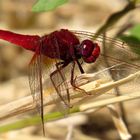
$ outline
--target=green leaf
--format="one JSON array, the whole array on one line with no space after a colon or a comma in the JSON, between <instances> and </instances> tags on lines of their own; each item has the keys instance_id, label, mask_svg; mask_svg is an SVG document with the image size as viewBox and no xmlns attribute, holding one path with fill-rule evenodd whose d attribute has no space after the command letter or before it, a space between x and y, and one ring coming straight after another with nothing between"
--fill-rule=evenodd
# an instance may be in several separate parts
<instances>
[{"instance_id":1,"label":"green leaf","mask_svg":"<svg viewBox=\"0 0 140 140\"><path fill-rule=\"evenodd\" d=\"M129 29L128 33L129 31L129 35L122 35L118 37L129 45L131 50L135 53L139 55L140 55L140 24L138 24L136 25L130 29Z\"/></svg>"},{"instance_id":2,"label":"green leaf","mask_svg":"<svg viewBox=\"0 0 140 140\"><path fill-rule=\"evenodd\" d=\"M69 1L67 0L40 0L33 6L32 11L37 12L49 11L53 10L59 6Z\"/></svg>"},{"instance_id":3,"label":"green leaf","mask_svg":"<svg viewBox=\"0 0 140 140\"><path fill-rule=\"evenodd\" d=\"M130 29L130 31L129 31L131 36L133 36L138 39L140 39L140 24L137 24L137 25Z\"/></svg>"},{"instance_id":4,"label":"green leaf","mask_svg":"<svg viewBox=\"0 0 140 140\"><path fill-rule=\"evenodd\" d=\"M131 50L135 53L140 56L140 38L134 37L136 36L128 35L130 36L126 35L121 35L119 38L128 44Z\"/></svg>"}]
</instances>

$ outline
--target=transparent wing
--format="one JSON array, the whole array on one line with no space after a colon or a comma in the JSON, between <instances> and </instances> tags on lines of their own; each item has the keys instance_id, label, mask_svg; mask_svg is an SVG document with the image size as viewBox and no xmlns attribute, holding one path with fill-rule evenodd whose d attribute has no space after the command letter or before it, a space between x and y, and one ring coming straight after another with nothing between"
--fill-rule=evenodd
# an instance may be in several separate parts
<instances>
[{"instance_id":1,"label":"transparent wing","mask_svg":"<svg viewBox=\"0 0 140 140\"><path fill-rule=\"evenodd\" d=\"M36 53L31 62L29 72L29 81L33 98L36 104L39 114L41 115L42 121L44 124L43 111L43 98L46 97L48 98L48 94L51 95L54 102L57 106L58 108L58 104L62 103L61 108L59 107L60 112L61 110L66 110L66 108L70 106L69 103L70 102L69 95L69 88L67 82L67 78L65 74L66 73L64 69L62 67L63 63L62 65L58 65L62 63L61 61L60 63L59 57L57 58L59 59L52 59L42 55L36 55ZM53 47L50 49L55 51L51 52L52 57L55 58L56 55L59 56L60 56L61 51L60 53L59 48L56 38L53 36L52 38L50 35L50 42L52 43L51 47Z\"/></svg>"},{"instance_id":2,"label":"transparent wing","mask_svg":"<svg viewBox=\"0 0 140 140\"><path fill-rule=\"evenodd\" d=\"M102 52L100 57L101 57L109 61L116 62L124 62L125 64L130 66L134 68L135 69L140 69L140 64L139 57L140 59L139 55L136 55L136 53L134 53L128 45L120 40L116 39L112 39L112 38L101 35L94 39L95 35L94 33L82 31L73 31L81 40L86 39L90 39L99 44L100 47ZM134 49L137 50L139 50L140 49L140 45L132 44Z\"/></svg>"},{"instance_id":3,"label":"transparent wing","mask_svg":"<svg viewBox=\"0 0 140 140\"><path fill-rule=\"evenodd\" d=\"M58 99L53 101L57 102L56 103L58 106L58 102L60 102L64 104L64 109L70 106L69 88L67 81L68 81L68 76L67 78L66 73L67 73L69 72L65 70L64 66L64 62L62 61L60 61L60 57L61 53L59 49L59 45L61 45L57 39L57 36L56 38L53 34L53 36L50 36L50 40L53 45L51 46L53 51L52 53L52 57L55 58L56 58L56 55L58 59L53 59L54 63L54 67L53 71L51 71L50 75L50 79L56 91Z\"/></svg>"},{"instance_id":4,"label":"transparent wing","mask_svg":"<svg viewBox=\"0 0 140 140\"><path fill-rule=\"evenodd\" d=\"M85 39L90 39L94 41L96 43L98 43L101 49L101 54L97 60L92 66L90 69L93 73L93 71L97 72L96 71L104 70L105 68L117 65L117 67L112 67L114 68L109 69L109 71L105 71L105 73L102 73L101 78L106 77L110 77L111 75L111 79L116 80L118 80L127 76L140 70L140 56L133 52L129 46L125 43L120 40L111 38L101 35L94 39L95 38L95 34L90 32L80 31L73 31L76 36L78 36L81 41ZM140 82L140 77L138 77L136 81L135 79L135 85L133 81L132 92L139 89L140 85L139 80ZM132 45L135 50L139 50L140 49L140 45L132 44ZM131 86L132 84L129 83L129 86L128 85L124 86L124 89L128 89L128 87L130 88L130 84ZM137 86L137 88L133 88L136 86ZM127 91L130 92L130 90Z\"/></svg>"},{"instance_id":5,"label":"transparent wing","mask_svg":"<svg viewBox=\"0 0 140 140\"><path fill-rule=\"evenodd\" d=\"M56 106L58 111L65 115L69 112L66 111L68 110L70 106L69 99L69 87L67 82L69 78L67 77L68 71L67 73L66 69L61 69L61 66L58 68L56 65L60 63L60 61L55 59L51 59L45 56L43 56L42 67L42 75L43 87L44 95L45 99L50 98ZM46 99L45 103L47 101Z\"/></svg>"},{"instance_id":6,"label":"transparent wing","mask_svg":"<svg viewBox=\"0 0 140 140\"><path fill-rule=\"evenodd\" d=\"M37 110L39 113L41 117L42 124L44 136L45 134L44 120L44 116L43 101L43 86L42 81L43 83L42 78L42 70L41 59L41 55L36 55L36 53L33 57L33 59L30 64L29 67L29 83L31 91L31 93L33 97L33 99L36 105Z\"/></svg>"}]
</instances>

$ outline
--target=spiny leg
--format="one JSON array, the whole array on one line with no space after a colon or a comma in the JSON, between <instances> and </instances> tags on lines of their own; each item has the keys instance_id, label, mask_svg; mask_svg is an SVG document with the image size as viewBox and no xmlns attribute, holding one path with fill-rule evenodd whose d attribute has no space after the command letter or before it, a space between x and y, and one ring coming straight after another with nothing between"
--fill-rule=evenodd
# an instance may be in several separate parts
<instances>
[{"instance_id":1,"label":"spiny leg","mask_svg":"<svg viewBox=\"0 0 140 140\"><path fill-rule=\"evenodd\" d=\"M67 62L62 62L61 61L59 65L59 63L57 64L56 65L57 69L60 74L62 79L63 79L64 82L65 80L64 76L61 71L61 70L69 64L69 62L65 61ZM66 85L68 83L64 83L65 85L66 86L67 96L69 107L70 105L70 97L69 91L68 87L67 89L68 85ZM61 64L62 64L64 65L60 66L60 69L59 66Z\"/></svg>"},{"instance_id":2,"label":"spiny leg","mask_svg":"<svg viewBox=\"0 0 140 140\"><path fill-rule=\"evenodd\" d=\"M56 62L56 66L57 70L54 71L50 76L52 82L60 98L64 103L66 105L69 107L70 105L70 100L69 89L67 87L69 86L66 85L64 76L61 71L63 68L69 64L69 61L65 61L57 63ZM66 102L57 88L56 84L55 86L55 81L54 83L52 76L53 78L53 74L54 76L58 71L63 81L66 88L67 95L68 103ZM54 40L52 40L55 45L57 50L56 51L58 56L60 57L60 55L59 44L56 36L54 34L53 39ZM56 56L56 54L53 55ZM60 67L58 66L61 65Z\"/></svg>"},{"instance_id":3,"label":"spiny leg","mask_svg":"<svg viewBox=\"0 0 140 140\"><path fill-rule=\"evenodd\" d=\"M75 61L76 61L78 65L79 69L81 73L84 73L84 71L80 64L78 60L77 59L74 61L73 62L73 63L71 71L71 82L70 80L72 87L73 87L78 90L82 91L83 92L87 95L91 95L91 94L86 92L85 90L80 88L77 86L76 86L75 82L76 84L76 76L74 79L74 72L75 66Z\"/></svg>"},{"instance_id":4,"label":"spiny leg","mask_svg":"<svg viewBox=\"0 0 140 140\"><path fill-rule=\"evenodd\" d=\"M65 101L63 97L60 93L56 86L54 81L52 77L54 77L52 76L59 72L59 74L60 74L63 81L65 81L65 79L62 73L61 72L62 69L66 66L64 62L58 62L60 63L56 63L56 65L57 69L53 72L50 74L50 78L55 89L58 95L62 101L63 101L66 106L70 107L70 98L69 91L70 90L66 89L67 93L68 103ZM60 67L58 66L61 65ZM63 65L62 66L62 64L63 64Z\"/></svg>"},{"instance_id":5,"label":"spiny leg","mask_svg":"<svg viewBox=\"0 0 140 140\"><path fill-rule=\"evenodd\" d=\"M71 62L73 63L71 71L71 81L70 82L72 86L76 89L83 90L81 88L77 87L75 83L76 79L75 77L74 79L74 75L75 63L76 62L78 66L81 73L84 73L84 71L77 58L76 58L74 46L71 45L70 48L70 53L72 57L73 61Z\"/></svg>"},{"instance_id":6,"label":"spiny leg","mask_svg":"<svg viewBox=\"0 0 140 140\"><path fill-rule=\"evenodd\" d=\"M81 65L77 59L76 60L77 64L81 73L81 74L85 73Z\"/></svg>"}]
</instances>

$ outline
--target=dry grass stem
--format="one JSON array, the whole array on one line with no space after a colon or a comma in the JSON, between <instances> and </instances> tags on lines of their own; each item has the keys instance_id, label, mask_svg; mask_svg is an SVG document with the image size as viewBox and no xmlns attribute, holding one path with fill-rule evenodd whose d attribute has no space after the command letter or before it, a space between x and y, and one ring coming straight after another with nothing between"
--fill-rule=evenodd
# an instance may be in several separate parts
<instances>
[{"instance_id":1,"label":"dry grass stem","mask_svg":"<svg viewBox=\"0 0 140 140\"><path fill-rule=\"evenodd\" d=\"M35 108L35 104L33 102L31 94L30 96L25 97L16 101L14 101L5 105L1 106L0 107L0 120L2 120L16 115L21 114L28 111L32 110ZM113 81L103 84L99 82L102 80L92 81L80 87L81 88L85 90L87 92L92 94L93 95L99 96L102 94L104 94L115 87L117 87L126 83L133 80L139 76L140 76L140 71L130 75L127 77L117 81ZM97 102L84 105L81 105L80 107L81 111L83 111L91 108L104 106L110 104L124 101L129 100L135 99L140 97L140 93L134 93L130 94L118 97L114 97L110 99L106 99L102 101L97 101ZM84 98L86 97L85 94L81 93L81 91L76 91L71 88L70 91L71 99L79 98L84 97ZM46 105L55 104L55 103L52 97L49 98L50 95L47 95L47 98L44 99L44 103L46 107ZM55 97L57 101L57 97L58 98L55 93ZM90 96L87 97L91 98Z\"/></svg>"},{"instance_id":2,"label":"dry grass stem","mask_svg":"<svg viewBox=\"0 0 140 140\"><path fill-rule=\"evenodd\" d=\"M107 105L116 103L121 102L122 102L126 101L140 98L140 92L136 92L134 93L128 94L115 97L114 97L107 99L103 99L99 101L93 102L94 103L83 104L80 106L80 110L83 111L89 110L89 109L102 107Z\"/></svg>"},{"instance_id":3,"label":"dry grass stem","mask_svg":"<svg viewBox=\"0 0 140 140\"><path fill-rule=\"evenodd\" d=\"M128 131L127 127L121 117L119 113L118 112L118 111L114 105L108 105L107 107L109 110L112 117L114 123L116 127L121 139L123 140L127 140L131 139L132 136L131 135Z\"/></svg>"}]
</instances>

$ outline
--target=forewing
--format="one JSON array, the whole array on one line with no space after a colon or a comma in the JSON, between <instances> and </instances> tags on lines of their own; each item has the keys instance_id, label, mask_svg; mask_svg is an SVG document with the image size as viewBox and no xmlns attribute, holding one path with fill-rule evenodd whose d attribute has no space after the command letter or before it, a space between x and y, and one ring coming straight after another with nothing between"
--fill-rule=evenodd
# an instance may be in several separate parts
<instances>
[{"instance_id":1,"label":"forewing","mask_svg":"<svg viewBox=\"0 0 140 140\"><path fill-rule=\"evenodd\" d=\"M67 76L66 77L67 71L66 73L65 69L58 69L56 65L61 62L60 61L56 59L51 59L45 56L43 56L42 67L42 77L44 94L45 94L44 96L48 98L51 97L51 98L59 111L60 111L64 114L66 114L66 110L67 110L69 106L68 97L70 95L66 95L69 93L69 89L67 81L68 81Z\"/></svg>"},{"instance_id":2,"label":"forewing","mask_svg":"<svg viewBox=\"0 0 140 140\"><path fill-rule=\"evenodd\" d=\"M35 103L37 110L39 113L41 117L42 124L43 130L44 135L45 135L44 120L44 116L43 101L43 88L42 73L41 57L41 55L35 54L33 57L33 59L30 64L29 67L29 83L31 91L32 97L33 95L33 100Z\"/></svg>"},{"instance_id":3,"label":"forewing","mask_svg":"<svg viewBox=\"0 0 140 140\"><path fill-rule=\"evenodd\" d=\"M92 40L99 45L101 49L101 53L100 57L103 57L109 61L116 62L120 62L120 63L124 62L125 64L126 65L131 66L135 69L140 69L140 64L138 60L140 57L134 53L128 45L120 40L116 39L112 39L112 38L101 35L99 36L95 39L94 40L95 35L94 33L82 31L74 31L74 32L81 40L86 39L90 39ZM132 44L134 49L137 50L139 50L140 49L140 45Z\"/></svg>"},{"instance_id":4,"label":"forewing","mask_svg":"<svg viewBox=\"0 0 140 140\"><path fill-rule=\"evenodd\" d=\"M140 59L139 55L138 55L131 50L131 47L130 47L125 43L120 40L107 37L103 35L98 36L95 40L95 34L90 32L78 31L74 31L74 33L78 36L81 41L85 39L90 39L92 40L100 46L101 50L101 54L95 63L91 66L93 66L91 69L93 73L93 69L96 72L95 70L100 71L106 68L117 65L117 67L114 67L110 69L104 74L104 77L110 77L110 75L113 80L118 80L127 76L130 74L135 73L135 72L140 70ZM138 50L140 49L140 45L132 44L133 45L133 49ZM135 81L135 86L140 84L139 82L136 82L137 81L139 81L139 76L136 81ZM137 88L133 88L133 90L135 89L139 89ZM103 75L100 77L103 78ZM129 85L125 86L128 87L128 86Z\"/></svg>"},{"instance_id":5,"label":"forewing","mask_svg":"<svg viewBox=\"0 0 140 140\"><path fill-rule=\"evenodd\" d=\"M57 59L53 59L54 63L54 67L53 71L51 71L50 75L50 79L56 91L57 95L57 101L54 102L60 102L64 104L64 109L66 105L68 107L70 106L69 89L68 83L67 83L69 79L68 78L66 75L67 71L65 71L65 67L63 67L64 63L64 61L61 61L61 57L60 56L61 54L60 49L60 45L61 45L58 39L55 35L51 35L53 36L50 36L50 40L52 45L51 45L53 52L51 52L53 58L56 58L57 55Z\"/></svg>"}]
</instances>

